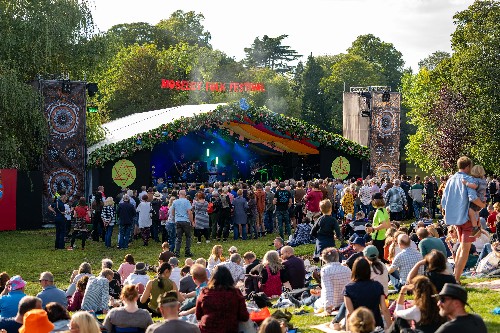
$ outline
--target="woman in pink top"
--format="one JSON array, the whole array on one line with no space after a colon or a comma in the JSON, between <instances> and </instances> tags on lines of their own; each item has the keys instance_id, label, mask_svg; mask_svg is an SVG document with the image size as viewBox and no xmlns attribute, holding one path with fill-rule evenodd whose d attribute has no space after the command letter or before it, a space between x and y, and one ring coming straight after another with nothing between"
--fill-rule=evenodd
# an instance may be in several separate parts
<instances>
[{"instance_id":1,"label":"woman in pink top","mask_svg":"<svg viewBox=\"0 0 500 333\"><path fill-rule=\"evenodd\" d=\"M125 255L124 261L120 266L118 270L119 275L120 273L121 279L121 283L123 284L125 280L130 274L134 272L135 268L135 261L132 255L130 254L126 254L128 255Z\"/></svg>"},{"instance_id":2,"label":"woman in pink top","mask_svg":"<svg viewBox=\"0 0 500 333\"><path fill-rule=\"evenodd\" d=\"M304 198L304 199L306 203L306 216L312 220L313 220L319 216L320 209L319 206L320 201L323 200L323 193L320 189L319 187L319 183L315 182L313 186L313 189L309 192L307 194Z\"/></svg>"}]
</instances>

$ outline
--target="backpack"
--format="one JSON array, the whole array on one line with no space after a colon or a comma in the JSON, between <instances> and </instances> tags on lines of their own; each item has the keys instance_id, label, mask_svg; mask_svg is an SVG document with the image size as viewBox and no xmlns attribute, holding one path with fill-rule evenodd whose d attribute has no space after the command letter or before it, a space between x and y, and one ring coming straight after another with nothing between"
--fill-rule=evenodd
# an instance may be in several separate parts
<instances>
[{"instance_id":1,"label":"backpack","mask_svg":"<svg viewBox=\"0 0 500 333\"><path fill-rule=\"evenodd\" d=\"M150 217L153 220L159 220L159 213L161 205L161 202L157 200L154 200L151 202Z\"/></svg>"},{"instance_id":2,"label":"backpack","mask_svg":"<svg viewBox=\"0 0 500 333\"><path fill-rule=\"evenodd\" d=\"M212 214L214 211L214 206L213 202L209 202L208 204L207 211L208 214Z\"/></svg>"},{"instance_id":3,"label":"backpack","mask_svg":"<svg viewBox=\"0 0 500 333\"><path fill-rule=\"evenodd\" d=\"M162 206L159 211L159 219L163 221L168 219L168 206Z\"/></svg>"},{"instance_id":4,"label":"backpack","mask_svg":"<svg viewBox=\"0 0 500 333\"><path fill-rule=\"evenodd\" d=\"M222 208L229 208L230 206L230 201L228 195L223 194L222 196L221 194L221 204Z\"/></svg>"},{"instance_id":5,"label":"backpack","mask_svg":"<svg viewBox=\"0 0 500 333\"><path fill-rule=\"evenodd\" d=\"M496 183L495 181L491 181L489 184L489 188L488 189L491 196L495 195L497 192Z\"/></svg>"}]
</instances>

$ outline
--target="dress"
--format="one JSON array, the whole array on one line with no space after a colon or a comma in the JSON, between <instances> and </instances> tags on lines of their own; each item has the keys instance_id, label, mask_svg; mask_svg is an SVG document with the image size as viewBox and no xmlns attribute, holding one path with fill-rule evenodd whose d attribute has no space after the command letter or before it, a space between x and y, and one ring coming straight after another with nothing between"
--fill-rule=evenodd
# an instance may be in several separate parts
<instances>
[{"instance_id":1,"label":"dress","mask_svg":"<svg viewBox=\"0 0 500 333\"><path fill-rule=\"evenodd\" d=\"M243 225L247 223L247 215L246 211L248 208L248 204L246 200L242 196L238 196L233 200L234 212L234 224L241 225Z\"/></svg>"}]
</instances>

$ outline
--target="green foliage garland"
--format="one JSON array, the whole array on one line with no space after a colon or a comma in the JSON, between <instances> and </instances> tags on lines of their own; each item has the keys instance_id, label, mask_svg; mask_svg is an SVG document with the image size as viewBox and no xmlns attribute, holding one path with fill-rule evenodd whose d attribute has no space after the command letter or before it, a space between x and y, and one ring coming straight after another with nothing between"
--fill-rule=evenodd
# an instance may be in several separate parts
<instances>
[{"instance_id":1,"label":"green foliage garland","mask_svg":"<svg viewBox=\"0 0 500 333\"><path fill-rule=\"evenodd\" d=\"M139 150L148 149L152 150L156 144L171 140L175 140L192 132L216 129L224 135L229 135L228 131L220 127L232 121L243 121L248 118L257 124L262 123L297 140L306 139L317 142L322 146L335 148L343 153L363 159L368 159L369 155L368 149L337 134L331 133L297 119L284 116L270 111L266 107L259 108L251 107L247 111L240 110L238 103L222 106L213 111L187 118L182 117L168 124L163 124L157 128L113 144L103 146L97 149L90 154L88 162L88 167L101 167L107 162L130 156Z\"/></svg>"}]
</instances>

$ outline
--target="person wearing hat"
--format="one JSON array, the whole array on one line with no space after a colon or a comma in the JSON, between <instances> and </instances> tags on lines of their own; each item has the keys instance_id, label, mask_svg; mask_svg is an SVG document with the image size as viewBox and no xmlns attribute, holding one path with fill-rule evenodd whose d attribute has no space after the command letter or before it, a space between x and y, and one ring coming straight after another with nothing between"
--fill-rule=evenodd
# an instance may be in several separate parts
<instances>
[{"instance_id":1,"label":"person wearing hat","mask_svg":"<svg viewBox=\"0 0 500 333\"><path fill-rule=\"evenodd\" d=\"M179 261L177 257L171 257L168 261L172 268L170 276L170 280L174 282L177 287L178 290L180 286L181 273L181 269L179 266Z\"/></svg>"},{"instance_id":2,"label":"person wearing hat","mask_svg":"<svg viewBox=\"0 0 500 333\"><path fill-rule=\"evenodd\" d=\"M159 214L160 209L162 204L162 197L161 193L157 191L153 194L153 199L150 204L151 205L150 214L152 222L151 229L151 234L154 241L158 243L160 242L159 236L161 225Z\"/></svg>"},{"instance_id":3,"label":"person wearing hat","mask_svg":"<svg viewBox=\"0 0 500 333\"><path fill-rule=\"evenodd\" d=\"M230 254L231 255L235 253L238 253L238 249L234 246L231 246L228 250L228 251Z\"/></svg>"},{"instance_id":4,"label":"person wearing hat","mask_svg":"<svg viewBox=\"0 0 500 333\"><path fill-rule=\"evenodd\" d=\"M159 310L164 320L163 322L158 322L148 327L146 333L178 332L195 333L200 333L199 327L190 323L179 319L179 315L180 303L178 297L178 293L175 291L170 291L158 297Z\"/></svg>"},{"instance_id":5,"label":"person wearing hat","mask_svg":"<svg viewBox=\"0 0 500 333\"><path fill-rule=\"evenodd\" d=\"M50 333L54 328L54 324L49 321L48 316L45 310L41 309L34 309L25 313L23 320L23 325L19 329L19 333Z\"/></svg>"},{"instance_id":6,"label":"person wearing hat","mask_svg":"<svg viewBox=\"0 0 500 333\"><path fill-rule=\"evenodd\" d=\"M149 277L146 273L147 269L146 264L143 262L137 262L135 266L135 268L134 272L127 277L123 283L123 285L133 284L136 285L140 283L144 286L146 286L147 282L149 281Z\"/></svg>"},{"instance_id":7,"label":"person wearing hat","mask_svg":"<svg viewBox=\"0 0 500 333\"><path fill-rule=\"evenodd\" d=\"M467 292L461 285L446 283L439 294L434 296L439 298L438 306L439 308L439 313L442 317L446 317L449 321L440 326L436 333L467 333L471 332L478 333L486 333L487 329L483 320L479 315L466 313L465 304L470 306L467 302Z\"/></svg>"},{"instance_id":8,"label":"person wearing hat","mask_svg":"<svg viewBox=\"0 0 500 333\"><path fill-rule=\"evenodd\" d=\"M24 314L29 311L33 309L42 309L42 302L39 298L31 296L25 296L19 301L18 311L16 316L11 318L0 318L0 330L4 330L8 333L18 333L19 329L23 324Z\"/></svg>"},{"instance_id":9,"label":"person wearing hat","mask_svg":"<svg viewBox=\"0 0 500 333\"><path fill-rule=\"evenodd\" d=\"M379 257L384 263L385 259L383 257L386 234L386 230L390 228L390 222L389 215L385 206L385 201L382 194L379 192L372 195L372 205L375 209L375 213L373 219L372 228L373 232L371 236L373 240L373 245L375 245L379 251Z\"/></svg>"},{"instance_id":10,"label":"person wearing hat","mask_svg":"<svg viewBox=\"0 0 500 333\"><path fill-rule=\"evenodd\" d=\"M363 257L363 251L365 247L365 241L363 237L356 237L352 243L351 243L355 253L353 254L346 260L345 265L349 267L352 270L353 265L355 260L359 257Z\"/></svg>"},{"instance_id":11,"label":"person wearing hat","mask_svg":"<svg viewBox=\"0 0 500 333\"><path fill-rule=\"evenodd\" d=\"M371 279L378 282L382 285L384 289L384 293L386 296L389 294L388 285L388 271L386 266L380 261L379 256L379 252L377 248L373 245L368 245L363 249L363 253L364 257L368 260L371 266Z\"/></svg>"},{"instance_id":12,"label":"person wearing hat","mask_svg":"<svg viewBox=\"0 0 500 333\"><path fill-rule=\"evenodd\" d=\"M135 207L136 206L131 204L129 194L125 194L117 209L117 213L119 224L119 243L118 247L121 249L128 249L129 239L133 225L133 220L136 212Z\"/></svg>"},{"instance_id":13,"label":"person wearing hat","mask_svg":"<svg viewBox=\"0 0 500 333\"><path fill-rule=\"evenodd\" d=\"M4 290L0 295L0 318L8 318L16 316L18 310L18 306L21 299L26 296L25 291L26 282L19 275L15 275L8 281Z\"/></svg>"}]
</instances>

